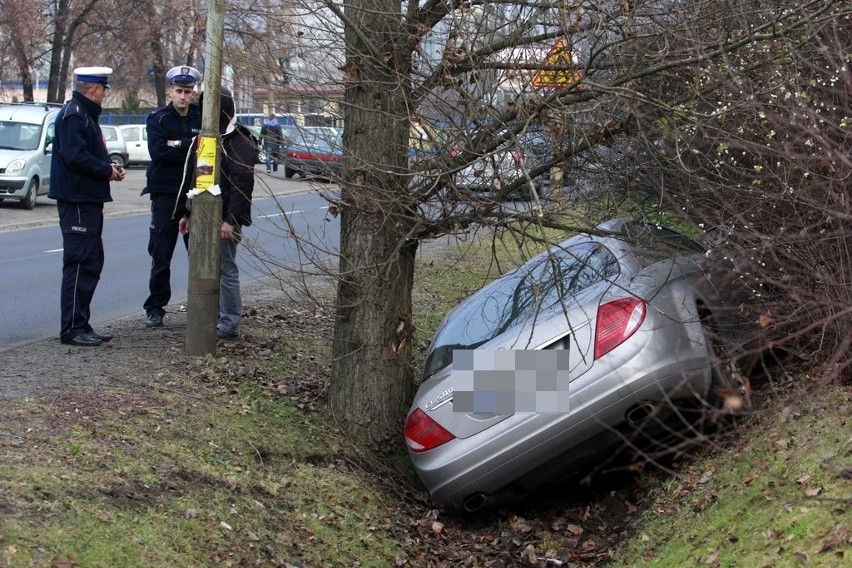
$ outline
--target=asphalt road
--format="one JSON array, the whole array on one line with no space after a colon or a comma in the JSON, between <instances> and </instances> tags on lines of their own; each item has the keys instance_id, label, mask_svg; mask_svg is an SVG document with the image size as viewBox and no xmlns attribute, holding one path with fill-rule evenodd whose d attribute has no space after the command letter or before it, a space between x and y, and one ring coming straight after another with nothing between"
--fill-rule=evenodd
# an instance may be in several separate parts
<instances>
[{"instance_id":1,"label":"asphalt road","mask_svg":"<svg viewBox=\"0 0 852 568\"><path fill-rule=\"evenodd\" d=\"M54 201L40 196L35 209L28 211L0 202L0 270L6 274L5 292L0 295L0 352L57 335L62 243ZM243 285L268 274L276 274L283 265L300 266L304 256L297 248L289 231L293 231L302 240L313 242L323 251L332 251L337 247L338 227L337 219L328 215L326 202L317 192L335 190L334 186L301 180L286 180L279 174L271 176L259 171L253 203L254 224L247 228L238 261L241 269ZM92 322L95 326L129 316L145 317L141 305L147 295L147 282L150 260L147 251L147 242L150 200L139 195L144 184L144 169L130 170L125 182L113 184L112 192L115 201L105 205L106 218L104 237L107 262L92 305ZM186 295L188 261L185 251L177 250L172 263L173 305L182 302Z\"/></svg>"},{"instance_id":2,"label":"asphalt road","mask_svg":"<svg viewBox=\"0 0 852 568\"><path fill-rule=\"evenodd\" d=\"M150 202L146 196L140 196L145 184L145 167L134 166L127 169L127 176L123 182L113 182L111 188L113 201L104 205L105 217L115 217L150 212ZM8 201L0 202L0 232L46 225L58 224L55 201L45 196L39 196L33 210L28 211L19 208L16 202ZM263 165L256 167L257 176L255 197L259 197L307 192L323 186L298 178L288 180L284 178L283 169L273 174L266 174Z\"/></svg>"}]
</instances>

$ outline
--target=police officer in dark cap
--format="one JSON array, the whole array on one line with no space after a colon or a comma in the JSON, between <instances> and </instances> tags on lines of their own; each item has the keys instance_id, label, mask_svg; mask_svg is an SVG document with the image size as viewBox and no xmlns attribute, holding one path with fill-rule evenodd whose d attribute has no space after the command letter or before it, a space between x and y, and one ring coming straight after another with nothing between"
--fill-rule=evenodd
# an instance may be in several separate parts
<instances>
[{"instance_id":1,"label":"police officer in dark cap","mask_svg":"<svg viewBox=\"0 0 852 568\"><path fill-rule=\"evenodd\" d=\"M56 119L51 160L52 179L48 196L56 201L63 241L63 271L60 302L61 308L61 324L60 339L63 344L82 346L97 346L112 339L111 334L95 332L90 323L90 306L104 263L104 251L102 238L104 202L112 201L109 182L124 180L124 170L111 163L98 122L112 69L108 67L82 67L75 69L75 84L71 99L63 107Z\"/></svg>"},{"instance_id":2,"label":"police officer in dark cap","mask_svg":"<svg viewBox=\"0 0 852 568\"><path fill-rule=\"evenodd\" d=\"M148 144L151 160L147 173L147 185L142 193L151 196L151 218L148 251L152 260L149 284L149 295L143 306L146 312L145 326L154 328L162 326L165 309L171 298L170 278L171 274L170 265L178 238L178 223L172 216L192 140L201 130L201 115L198 106L194 103L201 72L190 66L175 66L165 74L169 83L168 96L170 101L165 107L150 114L147 119Z\"/></svg>"}]
</instances>

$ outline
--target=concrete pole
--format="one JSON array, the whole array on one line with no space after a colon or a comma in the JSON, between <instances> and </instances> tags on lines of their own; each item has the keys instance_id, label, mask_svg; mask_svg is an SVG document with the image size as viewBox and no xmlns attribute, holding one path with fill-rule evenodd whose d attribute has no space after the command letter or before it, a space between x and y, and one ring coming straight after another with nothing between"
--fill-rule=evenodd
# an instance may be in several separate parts
<instances>
[{"instance_id":1,"label":"concrete pole","mask_svg":"<svg viewBox=\"0 0 852 568\"><path fill-rule=\"evenodd\" d=\"M186 351L190 355L216 354L216 326L218 318L220 260L220 231L222 220L222 198L208 191L203 191L193 198L190 229ZM222 52L224 33L224 17L226 0L208 0L208 8L204 57L204 102L202 110L202 135L199 146L199 156L195 188L206 190L219 182L219 157L221 153L221 142L218 130L222 72Z\"/></svg>"}]
</instances>

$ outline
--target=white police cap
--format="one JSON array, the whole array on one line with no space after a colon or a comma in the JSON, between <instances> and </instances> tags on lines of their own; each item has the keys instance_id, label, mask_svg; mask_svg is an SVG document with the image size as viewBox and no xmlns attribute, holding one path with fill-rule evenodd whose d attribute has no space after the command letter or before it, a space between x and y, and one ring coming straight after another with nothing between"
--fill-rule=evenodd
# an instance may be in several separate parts
<instances>
[{"instance_id":1,"label":"white police cap","mask_svg":"<svg viewBox=\"0 0 852 568\"><path fill-rule=\"evenodd\" d=\"M198 70L190 66L177 66L168 70L166 77L172 85L177 85L187 87L194 87L201 79L202 75Z\"/></svg>"},{"instance_id":2,"label":"white police cap","mask_svg":"<svg viewBox=\"0 0 852 568\"><path fill-rule=\"evenodd\" d=\"M112 73L113 69L109 67L79 67L73 70L78 82L94 83L98 83L102 85L106 88L110 88L109 82L109 77Z\"/></svg>"}]
</instances>

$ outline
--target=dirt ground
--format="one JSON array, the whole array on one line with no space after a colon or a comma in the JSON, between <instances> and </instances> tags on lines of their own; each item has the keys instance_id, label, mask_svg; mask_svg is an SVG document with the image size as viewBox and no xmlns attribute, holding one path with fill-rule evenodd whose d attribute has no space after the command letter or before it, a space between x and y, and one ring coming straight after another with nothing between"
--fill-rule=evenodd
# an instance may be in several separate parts
<instances>
[{"instance_id":1,"label":"dirt ground","mask_svg":"<svg viewBox=\"0 0 852 568\"><path fill-rule=\"evenodd\" d=\"M33 343L0 353L0 399L56 395L68 387L93 388L118 385L141 386L154 381L166 369L191 358L185 351L186 307L179 302L168 305L163 327L151 329L145 327L142 315L125 318L100 327L97 331L113 333L114 340L96 347L80 347L61 344L58 337ZM268 281L257 281L243 287L244 306L267 305L284 292Z\"/></svg>"}]
</instances>

